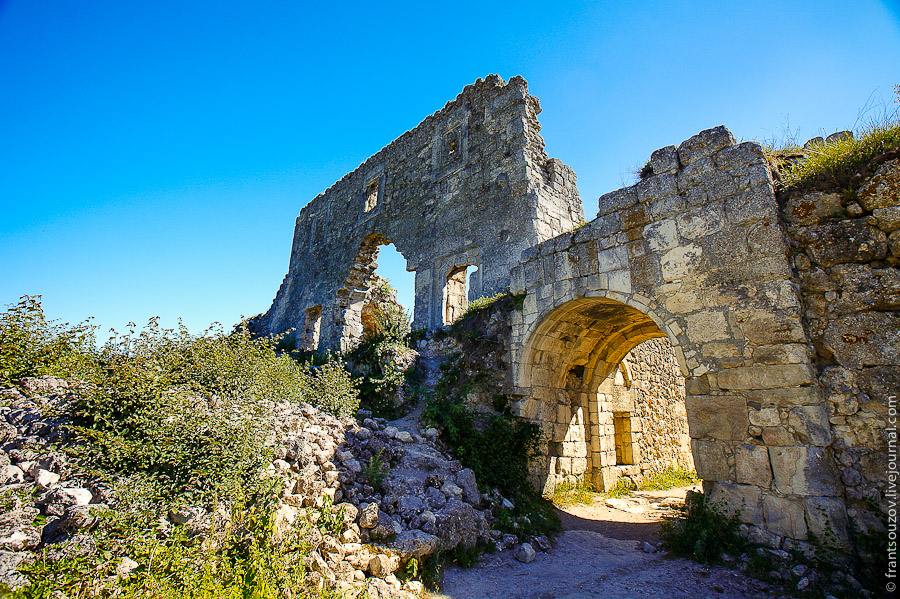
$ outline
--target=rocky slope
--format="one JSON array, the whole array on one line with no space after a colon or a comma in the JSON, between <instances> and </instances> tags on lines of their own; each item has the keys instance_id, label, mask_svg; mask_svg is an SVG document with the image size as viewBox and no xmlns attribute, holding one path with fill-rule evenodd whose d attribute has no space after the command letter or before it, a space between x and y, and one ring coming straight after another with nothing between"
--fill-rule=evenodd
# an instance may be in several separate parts
<instances>
[{"instance_id":1,"label":"rocky slope","mask_svg":"<svg viewBox=\"0 0 900 599\"><path fill-rule=\"evenodd\" d=\"M283 536L298 531L310 549L308 581L314 586L329 586L354 597L366 590L371 598L411 596L423 590L421 583L411 580L402 585L396 574L413 559L421 560L432 554L495 540L502 549L517 546L519 539L490 530L498 507L509 502L495 493L483 496L472 473L440 448L436 430L428 429L425 435L398 429L381 419L339 420L310 406L284 403L273 406L270 445L274 458L263 475L282 478L283 486L276 513L276 535ZM0 522L0 581L14 588L28 582L16 567L35 558L38 550L51 559L97 551L90 534L97 509L115 509L114 494L89 478L54 445L64 437L65 416L47 417L49 413L64 414L73 394L65 380L46 377L21 380L17 388L0 390L5 406L0 408L0 496L3 500ZM224 511L209 513L201 506L187 506L169 513L167 526L183 526L198 533L223 526ZM343 521L338 536L322 535L316 521L326 514ZM532 545L547 548L550 544L543 537L517 547L522 558L534 557ZM141 565L122 555L118 572L124 576Z\"/></svg>"}]
</instances>

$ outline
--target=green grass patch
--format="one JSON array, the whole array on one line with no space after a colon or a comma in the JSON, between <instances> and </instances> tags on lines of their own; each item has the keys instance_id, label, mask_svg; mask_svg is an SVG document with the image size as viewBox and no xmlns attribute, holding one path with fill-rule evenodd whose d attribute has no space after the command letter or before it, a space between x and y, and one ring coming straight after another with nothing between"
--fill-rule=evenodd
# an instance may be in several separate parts
<instances>
[{"instance_id":1,"label":"green grass patch","mask_svg":"<svg viewBox=\"0 0 900 599\"><path fill-rule=\"evenodd\" d=\"M694 471L675 464L669 466L666 470L652 474L643 481L637 487L638 490L666 490L678 487L693 485L701 482Z\"/></svg>"},{"instance_id":2,"label":"green grass patch","mask_svg":"<svg viewBox=\"0 0 900 599\"><path fill-rule=\"evenodd\" d=\"M900 124L877 124L868 129L861 131L856 137L814 146L804 151L805 159L790 163L781 172L782 187L785 191L824 188L836 191L853 190L859 185L860 179L874 172L878 165L872 162L877 158L887 156L900 157Z\"/></svg>"}]
</instances>

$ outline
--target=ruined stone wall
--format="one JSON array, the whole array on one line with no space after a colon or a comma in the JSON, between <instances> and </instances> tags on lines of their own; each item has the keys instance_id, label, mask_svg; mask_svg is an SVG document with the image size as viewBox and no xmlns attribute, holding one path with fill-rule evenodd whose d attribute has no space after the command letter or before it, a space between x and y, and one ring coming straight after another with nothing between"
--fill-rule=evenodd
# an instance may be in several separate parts
<instances>
[{"instance_id":1,"label":"ruined stone wall","mask_svg":"<svg viewBox=\"0 0 900 599\"><path fill-rule=\"evenodd\" d=\"M781 194L779 199L791 241L794 264L799 275L806 323L816 354L819 378L825 394L828 423L822 422L823 431L830 424L834 456L840 470L844 496L853 532L865 534L883 530L883 519L887 511L888 463L887 459L888 413L892 396L895 408L900 387L900 194L900 160L887 161L871 178L856 183L856 194L834 189ZM789 426L791 412L784 410L767 415L766 419L783 428Z\"/></svg>"},{"instance_id":2,"label":"ruined stone wall","mask_svg":"<svg viewBox=\"0 0 900 599\"><path fill-rule=\"evenodd\" d=\"M270 309L250 322L251 329L260 334L274 334L295 327L303 349L349 348L361 332L361 311L367 302L379 246L392 242L407 261L407 269L415 272L415 326L433 329L442 325L446 314L443 305L448 276L466 266L479 267L469 295L477 297L507 288L509 274L524 249L573 227L584 217L573 170L546 155L537 117L540 111L539 101L528 93L526 80L516 76L507 83L494 74L465 88L456 99L384 148L302 208L295 224L289 270Z\"/></svg>"}]
</instances>

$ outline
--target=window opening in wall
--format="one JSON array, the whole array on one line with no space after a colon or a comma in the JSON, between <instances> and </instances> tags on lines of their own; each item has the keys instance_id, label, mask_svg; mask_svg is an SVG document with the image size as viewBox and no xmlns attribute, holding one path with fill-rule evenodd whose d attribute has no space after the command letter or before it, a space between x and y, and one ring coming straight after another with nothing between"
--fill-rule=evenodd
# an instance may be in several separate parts
<instances>
[{"instance_id":1,"label":"window opening in wall","mask_svg":"<svg viewBox=\"0 0 900 599\"><path fill-rule=\"evenodd\" d=\"M377 206L379 186L379 180L375 179L366 187L366 193L365 212L368 212L372 210Z\"/></svg>"},{"instance_id":2,"label":"window opening in wall","mask_svg":"<svg viewBox=\"0 0 900 599\"><path fill-rule=\"evenodd\" d=\"M446 276L443 297L443 325L450 325L464 314L468 306L470 288L478 288L470 283L470 274L478 269L470 264L453 268Z\"/></svg>"},{"instance_id":3,"label":"window opening in wall","mask_svg":"<svg viewBox=\"0 0 900 599\"><path fill-rule=\"evenodd\" d=\"M396 299L411 317L413 316L415 295L415 271L407 271L407 261L392 243L380 247L377 256L377 266L375 274L383 279L387 280L390 285L396 292ZM364 312L363 317L363 328L367 326L368 317Z\"/></svg>"},{"instance_id":4,"label":"window opening in wall","mask_svg":"<svg viewBox=\"0 0 900 599\"><path fill-rule=\"evenodd\" d=\"M477 283L478 267L473 265L473 266L467 268L466 286L465 292L469 303L480 297L480 288Z\"/></svg>"},{"instance_id":5,"label":"window opening in wall","mask_svg":"<svg viewBox=\"0 0 900 599\"><path fill-rule=\"evenodd\" d=\"M318 349L321 325L321 315L322 311L321 306L315 306L305 310L305 322L298 349L302 351L315 351Z\"/></svg>"},{"instance_id":6,"label":"window opening in wall","mask_svg":"<svg viewBox=\"0 0 900 599\"><path fill-rule=\"evenodd\" d=\"M448 143L448 158L453 159L458 151L458 143L455 138L451 138Z\"/></svg>"},{"instance_id":7,"label":"window opening in wall","mask_svg":"<svg viewBox=\"0 0 900 599\"><path fill-rule=\"evenodd\" d=\"M632 432L631 413L627 412L614 412L614 419L616 462L619 465L630 465L634 464L634 454L632 438Z\"/></svg>"}]
</instances>

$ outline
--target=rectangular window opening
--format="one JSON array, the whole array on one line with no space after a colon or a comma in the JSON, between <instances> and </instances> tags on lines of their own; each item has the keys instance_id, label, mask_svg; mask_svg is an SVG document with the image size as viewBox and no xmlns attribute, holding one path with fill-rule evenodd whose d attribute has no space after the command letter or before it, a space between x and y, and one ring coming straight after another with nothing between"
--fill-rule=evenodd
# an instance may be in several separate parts
<instances>
[{"instance_id":1,"label":"rectangular window opening","mask_svg":"<svg viewBox=\"0 0 900 599\"><path fill-rule=\"evenodd\" d=\"M614 412L614 425L615 439L616 461L617 465L632 465L635 463L632 436L631 414L628 412Z\"/></svg>"},{"instance_id":2,"label":"rectangular window opening","mask_svg":"<svg viewBox=\"0 0 900 599\"><path fill-rule=\"evenodd\" d=\"M379 186L379 180L375 179L366 187L366 193L365 212L368 212L372 210L377 206Z\"/></svg>"}]
</instances>

